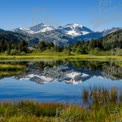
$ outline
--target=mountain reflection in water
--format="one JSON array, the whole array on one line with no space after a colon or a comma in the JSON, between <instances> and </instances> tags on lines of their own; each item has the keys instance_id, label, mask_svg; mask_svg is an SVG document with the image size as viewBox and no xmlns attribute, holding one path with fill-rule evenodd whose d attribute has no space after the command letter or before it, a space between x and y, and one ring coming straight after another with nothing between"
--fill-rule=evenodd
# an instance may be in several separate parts
<instances>
[{"instance_id":1,"label":"mountain reflection in water","mask_svg":"<svg viewBox=\"0 0 122 122\"><path fill-rule=\"evenodd\" d=\"M26 64L26 68L23 74L16 76L15 75L15 79L20 80L29 80L35 82L39 84L43 84L45 83L57 81L62 82L64 82L68 84L76 84L81 83L93 77L97 77L105 79L109 79L114 80L121 79L122 75L122 67L117 66L117 64L113 63L115 64L111 65L110 62L93 62L83 61L85 62L77 61L70 61L68 62L58 61L56 62L42 62L28 63Z\"/></svg>"},{"instance_id":2,"label":"mountain reflection in water","mask_svg":"<svg viewBox=\"0 0 122 122\"><path fill-rule=\"evenodd\" d=\"M63 60L65 61L51 61L29 62L16 62L0 63L5 65L5 67L0 67L0 99L1 101L10 100L14 101L15 100L26 99L43 102L66 102L78 104L81 102L81 94L84 89L87 89L94 88L94 86L110 88L115 87L119 90L121 90L122 86L122 71L121 62L116 62L110 63L112 62L84 61L80 61L76 60L70 61Z\"/></svg>"}]
</instances>

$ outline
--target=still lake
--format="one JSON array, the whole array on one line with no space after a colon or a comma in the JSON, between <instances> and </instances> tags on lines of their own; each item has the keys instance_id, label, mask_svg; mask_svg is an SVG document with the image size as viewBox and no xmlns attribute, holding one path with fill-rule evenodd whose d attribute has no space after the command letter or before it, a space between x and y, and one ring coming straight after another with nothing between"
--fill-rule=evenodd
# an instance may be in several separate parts
<instances>
[{"instance_id":1,"label":"still lake","mask_svg":"<svg viewBox=\"0 0 122 122\"><path fill-rule=\"evenodd\" d=\"M122 89L122 71L121 62L107 61L85 61L75 60L69 61L63 60L65 61L61 61L53 60L55 61L48 60L50 61L43 61L11 62L0 62L1 66L2 64L6 65L8 64L14 66L11 68L6 68L0 67L0 102L7 101L29 100L31 100L41 102L57 102L66 103L79 104L83 104L82 99L82 94L83 90L87 89L88 90L96 88L94 87L101 88L105 88L110 89L114 87L116 87L120 92ZM17 68L15 67L19 65L25 68Z\"/></svg>"}]
</instances>

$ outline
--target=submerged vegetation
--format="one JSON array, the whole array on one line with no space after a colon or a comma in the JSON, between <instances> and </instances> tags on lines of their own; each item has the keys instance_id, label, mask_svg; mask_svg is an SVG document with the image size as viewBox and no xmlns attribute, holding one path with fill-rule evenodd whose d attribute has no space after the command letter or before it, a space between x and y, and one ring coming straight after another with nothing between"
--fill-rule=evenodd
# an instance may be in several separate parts
<instances>
[{"instance_id":1,"label":"submerged vegetation","mask_svg":"<svg viewBox=\"0 0 122 122\"><path fill-rule=\"evenodd\" d=\"M118 122L122 121L122 92L118 93L116 88L112 88L111 90L94 88L96 89L89 91L85 90L82 95L82 97L85 103L90 105L87 107L78 106L74 105L67 105L59 103L39 103L28 101L23 101L12 103L8 102L0 103L0 121L3 122L49 122L81 122L79 121L88 122L113 122L117 121Z\"/></svg>"}]
</instances>

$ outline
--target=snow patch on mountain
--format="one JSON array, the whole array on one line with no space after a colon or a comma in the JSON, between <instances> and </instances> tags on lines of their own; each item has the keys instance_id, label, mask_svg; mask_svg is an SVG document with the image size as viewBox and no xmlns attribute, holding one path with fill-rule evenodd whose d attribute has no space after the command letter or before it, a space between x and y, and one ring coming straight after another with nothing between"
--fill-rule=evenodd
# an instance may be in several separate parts
<instances>
[{"instance_id":1,"label":"snow patch on mountain","mask_svg":"<svg viewBox=\"0 0 122 122\"><path fill-rule=\"evenodd\" d=\"M66 34L74 37L88 34L91 32L93 32L93 31L82 25L78 24L68 24L63 27L62 28Z\"/></svg>"},{"instance_id":2,"label":"snow patch on mountain","mask_svg":"<svg viewBox=\"0 0 122 122\"><path fill-rule=\"evenodd\" d=\"M36 33L43 32L55 30L51 27L47 26L46 27Z\"/></svg>"},{"instance_id":3,"label":"snow patch on mountain","mask_svg":"<svg viewBox=\"0 0 122 122\"><path fill-rule=\"evenodd\" d=\"M43 33L49 31L55 30L55 28L51 26L43 24L44 23L39 24L35 26L28 28L33 31L34 34L40 33L43 32Z\"/></svg>"},{"instance_id":4,"label":"snow patch on mountain","mask_svg":"<svg viewBox=\"0 0 122 122\"><path fill-rule=\"evenodd\" d=\"M81 34L76 32L75 30L70 30L72 31L67 31L66 34L73 36L80 36Z\"/></svg>"},{"instance_id":5,"label":"snow patch on mountain","mask_svg":"<svg viewBox=\"0 0 122 122\"><path fill-rule=\"evenodd\" d=\"M82 28L83 26L84 25L76 24L69 24L65 25L65 27L69 27L73 29L76 29L74 28L78 27Z\"/></svg>"}]
</instances>

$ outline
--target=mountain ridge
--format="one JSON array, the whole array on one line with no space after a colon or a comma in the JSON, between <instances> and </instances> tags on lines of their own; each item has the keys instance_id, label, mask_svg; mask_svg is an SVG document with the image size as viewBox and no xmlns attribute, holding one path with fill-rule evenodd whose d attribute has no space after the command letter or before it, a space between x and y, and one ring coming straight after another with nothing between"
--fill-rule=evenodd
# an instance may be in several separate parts
<instances>
[{"instance_id":1,"label":"mountain ridge","mask_svg":"<svg viewBox=\"0 0 122 122\"><path fill-rule=\"evenodd\" d=\"M94 31L82 25L74 23L64 25L64 26L55 27L48 25L46 25L42 23L39 24L34 26L33 26L29 28L17 28L11 31L5 31L6 33L10 32L17 37L22 40L22 39L27 41L31 47L32 46L38 44L38 42L42 40L48 42L52 42L57 45L63 46L67 46L68 45L73 44L80 40L81 41L87 41L95 39L98 39L103 37L107 35L120 29L122 28L115 28L115 27L111 29L100 31L102 32L96 31ZM1 31L3 31L2 29Z\"/></svg>"},{"instance_id":2,"label":"mountain ridge","mask_svg":"<svg viewBox=\"0 0 122 122\"><path fill-rule=\"evenodd\" d=\"M28 35L31 39L31 41L30 41L27 39L30 45L33 45L34 43L34 41L36 37L36 42L42 40L46 41L47 42L52 42L57 45L66 46L70 44L73 44L79 40L89 41L90 40L94 39L98 39L111 33L114 31L116 31L120 29L121 28L114 28L100 32L98 30L97 32L90 29L82 25L74 23L64 25L64 26L53 27L53 26L42 24L44 23L40 23L40 24L33 26L27 29L19 28L20 29L15 29L14 32L20 33L26 35ZM31 43L32 41L33 43Z\"/></svg>"}]
</instances>

